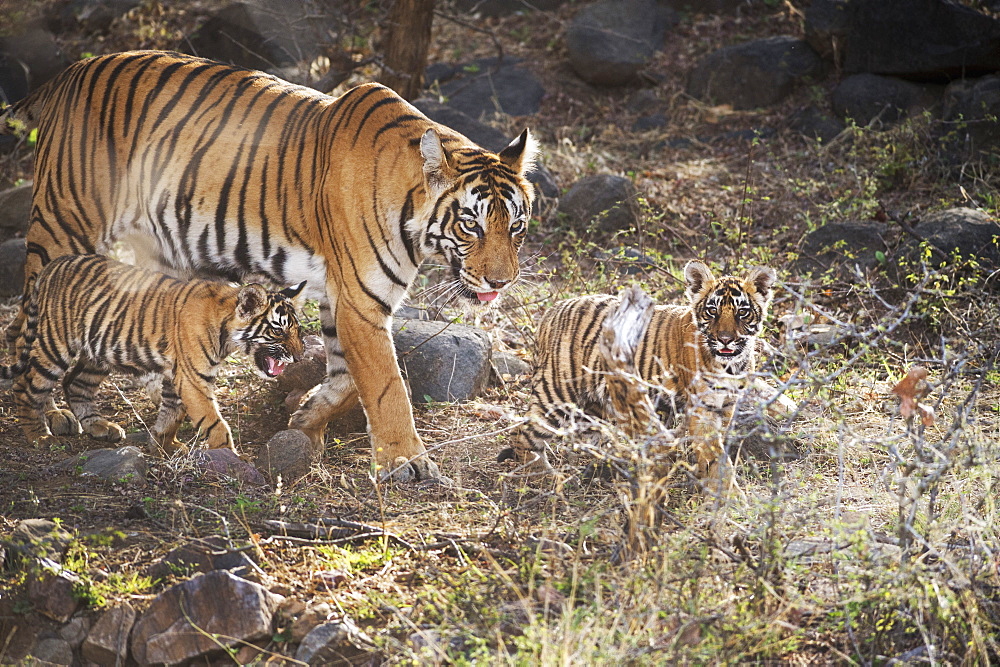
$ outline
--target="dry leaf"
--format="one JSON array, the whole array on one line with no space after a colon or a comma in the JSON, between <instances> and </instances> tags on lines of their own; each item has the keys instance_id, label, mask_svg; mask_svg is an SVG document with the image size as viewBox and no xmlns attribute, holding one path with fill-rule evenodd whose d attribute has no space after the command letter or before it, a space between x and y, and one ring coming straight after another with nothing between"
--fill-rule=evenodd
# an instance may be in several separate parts
<instances>
[{"instance_id":1,"label":"dry leaf","mask_svg":"<svg viewBox=\"0 0 1000 667\"><path fill-rule=\"evenodd\" d=\"M910 369L905 377L897 383L891 392L900 398L900 413L906 420L920 413L922 425L929 426L934 423L934 411L932 407L918 402L930 392L930 387L927 381L928 372L926 368L919 366L915 366Z\"/></svg>"}]
</instances>

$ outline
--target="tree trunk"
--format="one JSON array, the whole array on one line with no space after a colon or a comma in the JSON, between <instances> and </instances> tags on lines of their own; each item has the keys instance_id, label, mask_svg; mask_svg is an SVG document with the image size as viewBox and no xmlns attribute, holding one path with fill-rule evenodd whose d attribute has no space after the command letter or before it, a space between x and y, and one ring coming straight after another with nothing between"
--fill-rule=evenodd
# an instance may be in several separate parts
<instances>
[{"instance_id":1,"label":"tree trunk","mask_svg":"<svg viewBox=\"0 0 1000 667\"><path fill-rule=\"evenodd\" d=\"M426 64L431 34L434 0L395 0L388 16L388 29L383 47L384 59L384 68L380 82L393 89L405 99L412 100L418 96L423 86L423 75Z\"/></svg>"}]
</instances>

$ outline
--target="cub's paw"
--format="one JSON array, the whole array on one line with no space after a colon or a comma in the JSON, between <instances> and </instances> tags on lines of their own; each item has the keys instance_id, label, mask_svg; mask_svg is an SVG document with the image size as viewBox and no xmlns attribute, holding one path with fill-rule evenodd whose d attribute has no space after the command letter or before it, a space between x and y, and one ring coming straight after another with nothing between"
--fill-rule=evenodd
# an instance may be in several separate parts
<instances>
[{"instance_id":1,"label":"cub's paw","mask_svg":"<svg viewBox=\"0 0 1000 667\"><path fill-rule=\"evenodd\" d=\"M122 441L125 437L125 431L117 424L109 421L101 417L94 417L89 419L85 419L81 424L84 432L93 438L99 440L113 443Z\"/></svg>"},{"instance_id":2,"label":"cub's paw","mask_svg":"<svg viewBox=\"0 0 1000 667\"><path fill-rule=\"evenodd\" d=\"M71 411L64 409L55 409L45 412L45 419L52 434L57 435L78 435L82 433L82 429L81 425Z\"/></svg>"}]
</instances>

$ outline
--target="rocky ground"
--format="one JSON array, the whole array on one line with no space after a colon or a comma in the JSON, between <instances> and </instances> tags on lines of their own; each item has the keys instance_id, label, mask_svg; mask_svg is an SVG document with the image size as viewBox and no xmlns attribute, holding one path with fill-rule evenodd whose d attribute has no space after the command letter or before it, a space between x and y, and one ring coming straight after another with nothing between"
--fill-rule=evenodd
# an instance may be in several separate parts
<instances>
[{"instance_id":1,"label":"rocky ground","mask_svg":"<svg viewBox=\"0 0 1000 667\"><path fill-rule=\"evenodd\" d=\"M709 13L636 2L648 20L616 26L658 43L636 63L610 70L595 62L600 50L580 17L591 3L538 2L538 10L490 13L504 3L440 3L432 43L429 93L417 106L493 149L529 125L542 141L544 171L535 179L544 199L528 239L525 276L516 292L494 308L471 310L441 299L433 266L415 284L397 346L410 375L418 430L452 484L384 484L374 478L361 414L331 427L323 460L311 466L294 456L295 442L267 443L285 428L296 379L264 384L239 358L228 364L217 389L242 459L141 456L141 437L156 408L130 379L114 375L102 392L102 409L132 433L140 449L97 454L107 445L76 437L49 451L28 448L13 419L10 392L0 392L0 663L114 664L116 659L156 663L495 663L828 662L996 660L995 466L998 429L995 284L998 185L994 138L970 112L949 116L964 99L991 105L988 63L961 86L947 83L844 70L838 28L806 14L839 3L803 2L717 2ZM782 287L772 308L764 373L799 406L776 450L758 446L738 467L747 502L712 503L680 484L673 490L649 552L621 557L627 516L638 516L637 482L582 475L587 460L566 464L566 483L525 485L496 460L524 408L534 322L556 299L583 293L613 293L634 281L662 302L681 300L679 269L696 256L725 272L761 262L778 268ZM124 13L96 11L116 4L52 1L35 6L60 19L44 24L66 59L132 48L181 48L190 42L223 7L221 2L140 3ZM929 368L934 424L906 423L891 390L915 363ZM357 69L338 82L343 88L376 75L371 29L355 17L348 30ZM0 156L0 187L15 188L31 179L31 145L20 144ZM323 79L341 62L328 50L319 69L281 63L283 76ZM452 328L444 349L414 351L424 326ZM0 326L14 317L15 300L0 308ZM28 31L2 23L10 42ZM747 44L759 50L734 54L721 48ZM506 113L482 114L485 101ZM289 454L279 467L267 452ZM470 371L466 387L452 371Z\"/></svg>"}]
</instances>

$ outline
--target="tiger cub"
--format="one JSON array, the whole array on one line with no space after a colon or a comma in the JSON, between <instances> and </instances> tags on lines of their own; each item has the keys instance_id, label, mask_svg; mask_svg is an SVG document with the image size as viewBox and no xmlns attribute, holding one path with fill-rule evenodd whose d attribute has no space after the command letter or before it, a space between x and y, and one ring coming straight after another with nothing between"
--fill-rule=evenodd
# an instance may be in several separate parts
<instances>
[{"instance_id":1,"label":"tiger cub","mask_svg":"<svg viewBox=\"0 0 1000 667\"><path fill-rule=\"evenodd\" d=\"M235 448L231 431L219 412L214 393L214 381L222 361L237 349L253 357L259 375L274 378L304 349L292 299L302 291L304 283L274 293L257 284L240 287L207 280L184 281L117 262L99 255L64 255L46 265L28 291L24 305L27 321L17 340L18 361L11 367L0 367L0 378L15 378L13 388L16 410L23 432L30 443L43 446L54 441L53 430L60 435L86 433L97 439L115 442L124 439L124 429L102 417L93 402L99 387L111 369L136 374L161 373L164 377L158 418L151 431L156 444L168 454L181 447L175 436L186 412L212 448ZM57 409L50 393L61 377L69 410ZM84 365L90 370L86 384L75 381Z\"/></svg>"},{"instance_id":2,"label":"tiger cub","mask_svg":"<svg viewBox=\"0 0 1000 667\"><path fill-rule=\"evenodd\" d=\"M747 377L754 371L758 338L771 301L776 274L772 268L754 267L742 278L729 275L717 279L704 263L691 260L684 269L687 305L656 305L635 353L635 366L641 378L688 407L687 430L697 457L700 478L718 477L722 447L722 434L731 420L735 401L727 400L721 408L704 399L720 387L731 387L733 380ZM605 320L619 305L619 298L606 295L589 295L561 301L540 321L536 339L536 361L526 423L516 433L513 446L500 453L499 461L514 457L550 472L545 445L577 409L604 419L614 418L606 381L607 365L598 349L598 338Z\"/></svg>"}]
</instances>

